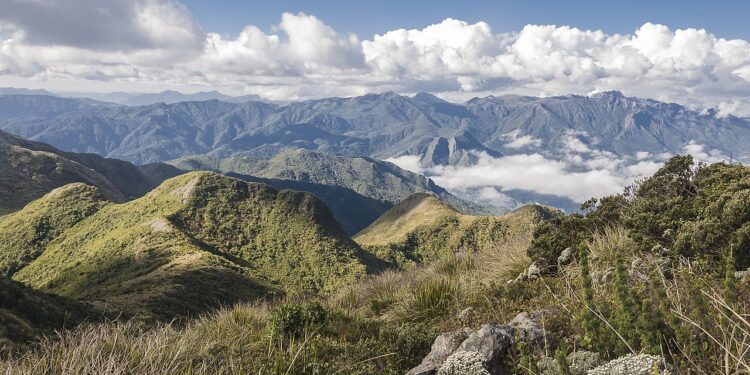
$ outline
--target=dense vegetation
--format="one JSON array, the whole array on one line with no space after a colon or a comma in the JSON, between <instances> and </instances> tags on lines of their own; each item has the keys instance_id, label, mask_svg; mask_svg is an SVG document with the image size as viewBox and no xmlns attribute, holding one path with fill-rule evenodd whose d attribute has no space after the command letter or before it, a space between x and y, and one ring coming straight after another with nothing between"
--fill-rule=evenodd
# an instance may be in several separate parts
<instances>
[{"instance_id":1,"label":"dense vegetation","mask_svg":"<svg viewBox=\"0 0 750 375\"><path fill-rule=\"evenodd\" d=\"M85 320L96 320L101 317L91 306L60 297L35 291L0 275L0 355L5 355L21 349L28 349L27 344L36 337L45 334L51 334L56 330L67 328L73 328Z\"/></svg>"},{"instance_id":2,"label":"dense vegetation","mask_svg":"<svg viewBox=\"0 0 750 375\"><path fill-rule=\"evenodd\" d=\"M691 156L676 156L653 176L629 188L622 194L585 202L582 213L558 218L538 227L528 251L530 257L547 271L564 278L572 272L579 280L580 305L587 307L576 317L579 345L613 356L635 351L664 354L680 369L708 373L745 373L748 369L747 322L745 318L750 298L745 269L749 267L750 245L747 232L750 227L750 167L730 164L695 165ZM577 258L576 267L562 267L558 260L563 249L572 249Z\"/></svg>"},{"instance_id":3,"label":"dense vegetation","mask_svg":"<svg viewBox=\"0 0 750 375\"><path fill-rule=\"evenodd\" d=\"M376 268L382 264L365 253L340 230L324 205L310 194L287 191L278 192L264 185L252 184L207 172L194 172L171 179L144 197L124 204L106 204L97 199L94 188L77 185L61 188L18 212L0 219L0 258L6 274L37 289L80 300L90 301L100 308L146 318L171 319L204 311L208 308L271 295L326 292L349 283L366 272L367 267ZM79 199L70 199L71 193L80 194Z\"/></svg>"}]
</instances>

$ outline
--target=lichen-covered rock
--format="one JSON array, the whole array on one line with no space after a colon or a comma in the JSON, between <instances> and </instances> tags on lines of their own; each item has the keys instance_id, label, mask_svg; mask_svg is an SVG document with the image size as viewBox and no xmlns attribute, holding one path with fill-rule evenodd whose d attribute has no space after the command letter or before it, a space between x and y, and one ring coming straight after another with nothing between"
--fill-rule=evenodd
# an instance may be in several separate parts
<instances>
[{"instance_id":1,"label":"lichen-covered rock","mask_svg":"<svg viewBox=\"0 0 750 375\"><path fill-rule=\"evenodd\" d=\"M530 316L528 313L524 312L518 314L509 324L511 327L515 328L519 339L525 341L532 351L536 352L537 354L543 352L545 347L548 346L553 345L553 336L543 328L540 326L539 322L544 316L549 315L549 311L537 311Z\"/></svg>"},{"instance_id":2,"label":"lichen-covered rock","mask_svg":"<svg viewBox=\"0 0 750 375\"><path fill-rule=\"evenodd\" d=\"M489 324L484 324L477 332L473 332L459 347L459 351L467 351L476 352L482 355L485 367L491 375L502 374L505 368L503 360L508 350L514 343L514 328L507 326L500 326Z\"/></svg>"},{"instance_id":3,"label":"lichen-covered rock","mask_svg":"<svg viewBox=\"0 0 750 375\"><path fill-rule=\"evenodd\" d=\"M485 368L484 357L480 354L476 352L466 351L458 351L448 357L438 372L438 375L490 375L490 372Z\"/></svg>"},{"instance_id":4,"label":"lichen-covered rock","mask_svg":"<svg viewBox=\"0 0 750 375\"><path fill-rule=\"evenodd\" d=\"M614 360L604 365L600 366L588 371L586 375L643 375L666 374L671 375L671 373L667 368L665 361L662 357L643 354L637 355L628 355Z\"/></svg>"},{"instance_id":5,"label":"lichen-covered rock","mask_svg":"<svg viewBox=\"0 0 750 375\"><path fill-rule=\"evenodd\" d=\"M463 330L443 333L436 338L432 345L430 353L425 357L420 365L410 370L406 375L431 375L436 373L443 363L461 344L471 332Z\"/></svg>"},{"instance_id":6,"label":"lichen-covered rock","mask_svg":"<svg viewBox=\"0 0 750 375\"><path fill-rule=\"evenodd\" d=\"M750 267L748 270L740 271L735 271L734 273L734 277L737 279L741 279L739 280L746 278L749 274L750 276Z\"/></svg>"},{"instance_id":7,"label":"lichen-covered rock","mask_svg":"<svg viewBox=\"0 0 750 375\"><path fill-rule=\"evenodd\" d=\"M594 369L599 366L603 363L598 353L587 351L575 351L577 352L570 353L567 358L570 365L571 369L575 375L586 375L588 371Z\"/></svg>"},{"instance_id":8,"label":"lichen-covered rock","mask_svg":"<svg viewBox=\"0 0 750 375\"><path fill-rule=\"evenodd\" d=\"M532 280L540 277L541 275L541 269L536 263L532 263L528 268L526 273L527 279Z\"/></svg>"},{"instance_id":9,"label":"lichen-covered rock","mask_svg":"<svg viewBox=\"0 0 750 375\"><path fill-rule=\"evenodd\" d=\"M547 356L542 356L537 363L537 368L539 371L539 375L560 375L559 367L555 359Z\"/></svg>"},{"instance_id":10,"label":"lichen-covered rock","mask_svg":"<svg viewBox=\"0 0 750 375\"><path fill-rule=\"evenodd\" d=\"M586 375L588 371L593 369L602 364L602 361L597 353L585 351L577 351L568 355L567 358L572 374L577 375ZM553 358L545 356L542 356L537 363L537 367L539 371L539 375L561 375L561 373L558 362Z\"/></svg>"},{"instance_id":11,"label":"lichen-covered rock","mask_svg":"<svg viewBox=\"0 0 750 375\"><path fill-rule=\"evenodd\" d=\"M468 307L460 312L457 317L458 317L459 321L465 326L472 326L474 322L475 316L476 318L476 313L473 307Z\"/></svg>"},{"instance_id":12,"label":"lichen-covered rock","mask_svg":"<svg viewBox=\"0 0 750 375\"><path fill-rule=\"evenodd\" d=\"M573 259L572 250L570 247L566 247L561 253L559 257L558 255L557 261L559 265L564 265L569 264Z\"/></svg>"}]
</instances>

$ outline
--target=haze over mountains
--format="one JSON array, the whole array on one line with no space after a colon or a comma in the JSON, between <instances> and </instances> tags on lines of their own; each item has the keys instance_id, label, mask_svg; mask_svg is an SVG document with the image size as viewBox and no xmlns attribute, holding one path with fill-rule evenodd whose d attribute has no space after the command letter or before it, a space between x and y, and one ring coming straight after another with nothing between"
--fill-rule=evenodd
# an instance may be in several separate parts
<instances>
[{"instance_id":1,"label":"haze over mountains","mask_svg":"<svg viewBox=\"0 0 750 375\"><path fill-rule=\"evenodd\" d=\"M438 184L472 199L512 208L525 201L537 201L567 208L574 207L588 196L615 193L633 179L649 175L670 155L690 152L706 162L730 158L746 162L750 153L750 120L731 116L719 116L714 111L696 112L679 105L625 96L618 92L605 92L588 97L572 95L544 98L510 95L476 98L462 104L450 103L430 94L422 93L409 97L388 92L349 98L329 98L281 105L257 101L234 103L220 100L186 101L139 106L125 106L68 98L29 95L0 97L0 129L31 139L44 141L64 150L95 153L141 164L166 161L192 155L205 155L217 158L240 157L268 158L290 149L305 149L334 154L390 160L407 169L433 177ZM577 180L575 186L566 181Z\"/></svg>"}]
</instances>

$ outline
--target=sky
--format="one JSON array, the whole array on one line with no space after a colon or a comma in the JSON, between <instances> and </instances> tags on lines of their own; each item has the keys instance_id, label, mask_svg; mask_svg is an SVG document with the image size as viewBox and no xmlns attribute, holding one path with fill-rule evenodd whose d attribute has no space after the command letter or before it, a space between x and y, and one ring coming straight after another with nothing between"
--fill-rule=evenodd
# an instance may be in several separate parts
<instances>
[{"instance_id":1,"label":"sky","mask_svg":"<svg viewBox=\"0 0 750 375\"><path fill-rule=\"evenodd\" d=\"M497 32L510 32L522 29L526 24L546 24L569 25L587 29L601 29L611 33L629 33L647 22L665 24L675 28L706 28L719 37L750 39L750 24L747 16L750 6L746 0L729 0L715 2L690 0L633 0L620 2L583 0L545 0L525 1L491 0L477 1L433 0L429 2L396 0L367 1L293 0L267 1L225 0L215 1L187 0L182 3L187 5L198 21L208 29L222 34L233 35L250 23L267 29L277 23L279 15L285 12L313 14L338 30L356 33L361 36L369 36L400 28L412 29L439 22L447 18L457 18L471 23L485 21Z\"/></svg>"},{"instance_id":2,"label":"sky","mask_svg":"<svg viewBox=\"0 0 750 375\"><path fill-rule=\"evenodd\" d=\"M584 95L607 90L621 90L624 94L680 103L696 109L717 108L721 115L750 115L750 23L746 22L750 1L700 1L468 1L310 1L288 0L273 1L119 0L0 0L0 86L84 92L130 91L153 92L172 89L188 92L218 90L228 94L257 94L270 99L291 100L330 96L352 96L373 92L394 91L405 94L428 91L449 100L462 101L472 97L510 93L544 96L575 93Z\"/></svg>"}]
</instances>

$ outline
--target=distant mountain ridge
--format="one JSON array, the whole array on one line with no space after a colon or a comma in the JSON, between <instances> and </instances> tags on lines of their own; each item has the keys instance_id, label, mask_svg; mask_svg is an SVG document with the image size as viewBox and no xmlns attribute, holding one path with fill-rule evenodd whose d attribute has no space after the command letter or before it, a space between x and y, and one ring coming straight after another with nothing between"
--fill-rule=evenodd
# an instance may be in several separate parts
<instances>
[{"instance_id":1,"label":"distant mountain ridge","mask_svg":"<svg viewBox=\"0 0 750 375\"><path fill-rule=\"evenodd\" d=\"M80 152L93 152L142 164L170 160L189 155L204 154L221 158L236 156L269 157L290 148L303 148L330 153L383 159L405 155L417 155L425 165L461 165L472 162L480 153L497 156L532 151L559 155L566 146L566 136L573 135L586 146L620 155L631 155L640 152L679 154L690 141L746 160L750 150L750 120L731 116L721 117L712 112L700 113L681 106L652 100L627 97L618 92L605 92L588 97L573 95L544 98L509 95L473 99L463 104L449 103L425 92L410 98L389 92L349 98L330 98L279 105L255 101L240 103L212 100L130 107L86 103L73 99L32 96L24 97L26 111L0 111L0 129L33 139L48 142L62 149ZM1 96L0 108L14 108L19 100L19 96ZM48 110L54 102L56 111Z\"/></svg>"},{"instance_id":2,"label":"distant mountain ridge","mask_svg":"<svg viewBox=\"0 0 750 375\"><path fill-rule=\"evenodd\" d=\"M87 96L99 100L131 106L145 106L160 103L172 104L180 102L191 101L220 100L225 102L240 103L250 101L264 101L264 99L257 95L252 95L232 96L223 94L217 91L211 91L199 92L187 94L171 90L168 90L156 93L127 93L91 94Z\"/></svg>"},{"instance_id":3,"label":"distant mountain ridge","mask_svg":"<svg viewBox=\"0 0 750 375\"><path fill-rule=\"evenodd\" d=\"M54 189L70 183L79 182L98 187L104 197L110 201L123 202L143 195L162 181L142 173L136 166L128 162L114 159L108 159L95 154L82 154L61 151L47 144L28 140L0 131L0 214L8 213L19 209L33 200L39 198Z\"/></svg>"}]
</instances>

